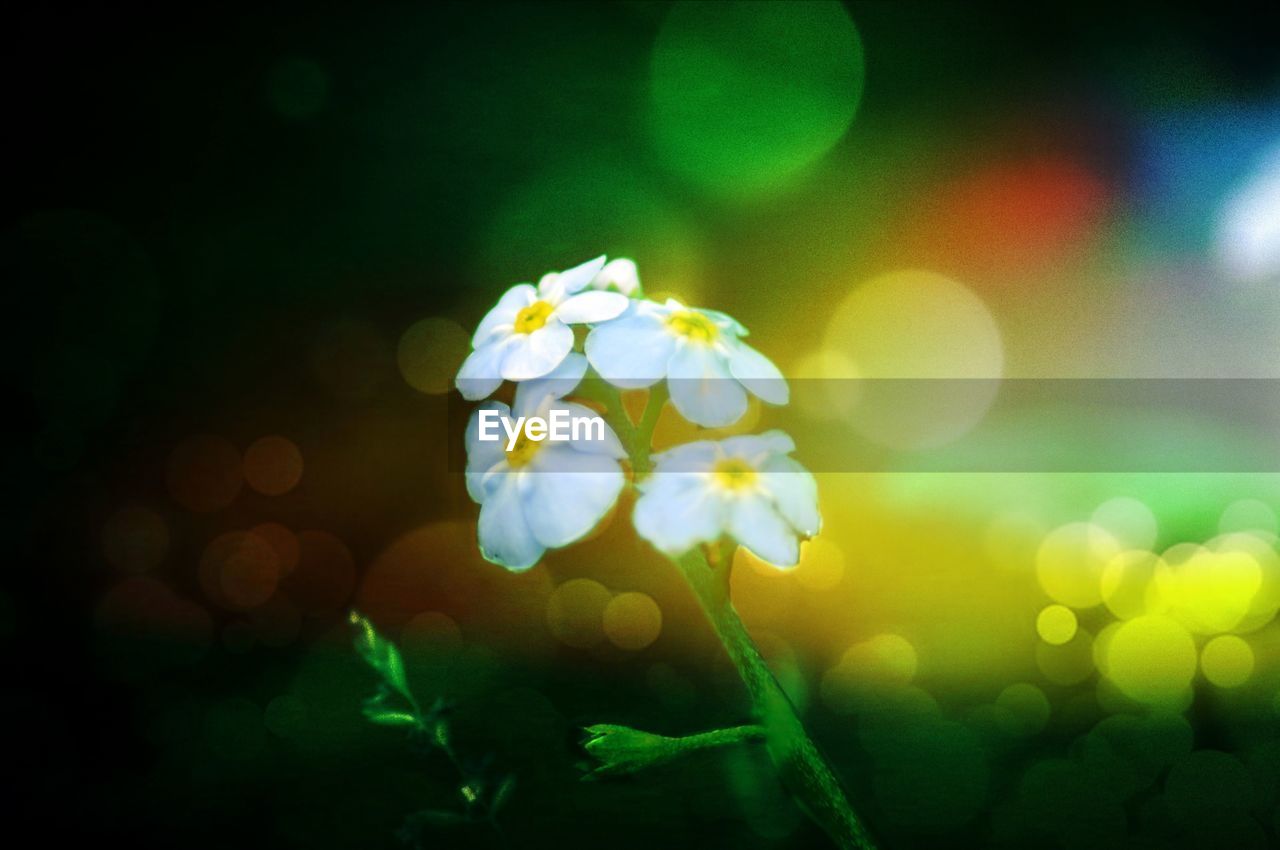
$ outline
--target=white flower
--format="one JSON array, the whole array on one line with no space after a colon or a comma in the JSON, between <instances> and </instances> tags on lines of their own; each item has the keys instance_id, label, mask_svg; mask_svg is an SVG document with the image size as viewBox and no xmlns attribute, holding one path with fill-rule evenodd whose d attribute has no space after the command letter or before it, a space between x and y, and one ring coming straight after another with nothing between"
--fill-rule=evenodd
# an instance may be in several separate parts
<instances>
[{"instance_id":1,"label":"white flower","mask_svg":"<svg viewBox=\"0 0 1280 850\"><path fill-rule=\"evenodd\" d=\"M637 297L640 292L640 284L637 267L634 261L626 258L619 258L609 262L602 268L589 285L591 289L607 291L616 291L628 297Z\"/></svg>"},{"instance_id":2,"label":"white flower","mask_svg":"<svg viewBox=\"0 0 1280 850\"><path fill-rule=\"evenodd\" d=\"M627 456L613 431L605 426L605 440L534 441L522 434L509 452L504 441L480 441L478 423L481 410L494 410L513 421L518 417L545 416L552 404L574 416L594 417L596 413L580 405L557 400L575 387L587 366L581 354L570 354L551 375L518 386L513 409L498 401L485 402L473 415L466 434L467 460L466 483L470 497L481 505L478 532L481 551L486 559L515 571L531 568L548 549L566 546L587 534L613 506L625 480L618 460Z\"/></svg>"},{"instance_id":3,"label":"white flower","mask_svg":"<svg viewBox=\"0 0 1280 850\"><path fill-rule=\"evenodd\" d=\"M729 425L741 418L747 408L747 391L772 404L786 404L789 397L787 382L774 364L740 339L748 334L739 322L719 311L689 308L670 298L664 305L649 301L632 301L627 311L617 318L594 327L586 340L585 351L592 367L607 381L623 388L648 387L666 377L672 403L684 417L699 425L712 428Z\"/></svg>"},{"instance_id":4,"label":"white flower","mask_svg":"<svg viewBox=\"0 0 1280 850\"><path fill-rule=\"evenodd\" d=\"M509 289L482 320L471 340L473 351L462 365L456 379L456 385L465 398L473 400L489 396L504 380L523 381L544 376L561 364L573 347L574 335L570 325L599 322L620 316L630 301L618 292L583 291L603 269L606 260L603 256L561 273L544 276L537 287L524 282Z\"/></svg>"},{"instance_id":5,"label":"white flower","mask_svg":"<svg viewBox=\"0 0 1280 850\"><path fill-rule=\"evenodd\" d=\"M791 438L778 430L759 435L731 437L722 441L700 441L683 445L654 456L655 472L638 485L642 494L635 505L634 524L639 534L665 553L675 556L699 544L714 542L726 534L767 562L780 566L794 566L799 560L799 538L817 535L821 525L815 478L788 454L795 449Z\"/></svg>"}]
</instances>

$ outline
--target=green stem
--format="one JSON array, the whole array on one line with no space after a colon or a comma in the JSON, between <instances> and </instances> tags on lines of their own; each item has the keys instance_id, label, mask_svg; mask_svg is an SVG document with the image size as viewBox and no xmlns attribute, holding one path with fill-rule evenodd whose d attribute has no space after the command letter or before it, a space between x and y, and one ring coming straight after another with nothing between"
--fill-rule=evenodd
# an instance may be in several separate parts
<instances>
[{"instance_id":1,"label":"green stem","mask_svg":"<svg viewBox=\"0 0 1280 850\"><path fill-rule=\"evenodd\" d=\"M724 576L717 576L699 550L692 550L677 561L746 687L756 714L763 728L766 748L784 784L806 811L828 834L838 846L847 850L872 850L874 846L863 825L852 809L833 771L808 735L791 702L762 658L730 601L727 581L728 563L723 564Z\"/></svg>"},{"instance_id":2,"label":"green stem","mask_svg":"<svg viewBox=\"0 0 1280 850\"><path fill-rule=\"evenodd\" d=\"M717 747L760 740L765 738L764 729L758 725L742 725L734 727L724 728L682 737L678 739L687 750Z\"/></svg>"},{"instance_id":3,"label":"green stem","mask_svg":"<svg viewBox=\"0 0 1280 850\"><path fill-rule=\"evenodd\" d=\"M693 549L676 560L679 566L746 687L769 754L784 785L815 822L819 824L841 850L875 850L866 829L852 809L832 769L808 735L794 707L761 656L729 599L728 582L733 547L721 547L720 573L715 572L700 549ZM640 422L634 425L623 407L618 391L604 382L591 395L607 406L605 417L629 453L633 470L638 478L651 472L650 454L652 434L668 395L662 383L651 388L646 408ZM723 730L703 734L716 736Z\"/></svg>"}]
</instances>

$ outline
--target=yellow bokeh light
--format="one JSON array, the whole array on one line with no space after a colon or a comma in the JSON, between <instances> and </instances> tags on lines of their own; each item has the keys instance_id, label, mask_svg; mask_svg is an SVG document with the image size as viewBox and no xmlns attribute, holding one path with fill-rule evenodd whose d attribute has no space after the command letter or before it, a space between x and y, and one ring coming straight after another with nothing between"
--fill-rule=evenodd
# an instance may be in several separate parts
<instances>
[{"instance_id":1,"label":"yellow bokeh light","mask_svg":"<svg viewBox=\"0 0 1280 850\"><path fill-rule=\"evenodd\" d=\"M1249 612L1255 596L1262 586L1262 569L1257 559L1248 552L1238 550L1217 552L1201 547L1192 555L1162 574L1161 588L1172 603L1172 613L1186 626L1197 633L1210 634L1232 630L1241 623Z\"/></svg>"},{"instance_id":2,"label":"yellow bokeh light","mask_svg":"<svg viewBox=\"0 0 1280 850\"><path fill-rule=\"evenodd\" d=\"M795 362L787 373L793 388L793 402L808 417L821 421L838 420L848 415L856 406L860 395L859 374L856 364L848 357L840 352L824 348L810 352Z\"/></svg>"},{"instance_id":3,"label":"yellow bokeh light","mask_svg":"<svg viewBox=\"0 0 1280 850\"><path fill-rule=\"evenodd\" d=\"M547 602L546 615L548 626L554 636L567 645L579 648L591 648L604 640L603 614L612 597L608 589L599 583L589 579L573 579L562 584L553 591Z\"/></svg>"},{"instance_id":4,"label":"yellow bokeh light","mask_svg":"<svg viewBox=\"0 0 1280 850\"><path fill-rule=\"evenodd\" d=\"M1057 602L1076 608L1089 608L1102 602L1101 578L1106 566L1119 552L1119 545L1108 531L1090 523L1077 522L1061 526L1049 534L1042 543L1036 555L1036 570L1038 579L1044 591Z\"/></svg>"},{"instance_id":5,"label":"yellow bokeh light","mask_svg":"<svg viewBox=\"0 0 1280 850\"><path fill-rule=\"evenodd\" d=\"M822 698L832 710L841 713L851 713L870 696L903 687L914 678L918 664L917 651L907 639L895 634L881 634L848 648L838 662L824 673L821 685Z\"/></svg>"},{"instance_id":6,"label":"yellow bokeh light","mask_svg":"<svg viewBox=\"0 0 1280 850\"><path fill-rule=\"evenodd\" d=\"M944 445L964 435L980 421L994 400L1004 368L1004 348L999 328L987 305L968 288L938 273L916 269L891 272L856 286L832 313L823 348L853 362L865 380L860 403L846 417L851 427L867 438L894 449L916 449Z\"/></svg>"},{"instance_id":7,"label":"yellow bokeh light","mask_svg":"<svg viewBox=\"0 0 1280 850\"><path fill-rule=\"evenodd\" d=\"M1222 554L1234 553L1249 557L1257 564L1259 571L1259 581L1258 586L1249 603L1247 612L1232 630L1238 632L1249 632L1270 623L1280 609L1280 556L1272 543L1251 532L1236 532L1221 535L1208 543L1208 550Z\"/></svg>"},{"instance_id":8,"label":"yellow bokeh light","mask_svg":"<svg viewBox=\"0 0 1280 850\"><path fill-rule=\"evenodd\" d=\"M1062 645L1070 641L1076 633L1078 624L1076 616L1072 610L1062 605L1050 605L1041 610L1037 618L1036 624L1037 632L1044 641L1053 645Z\"/></svg>"},{"instance_id":9,"label":"yellow bokeh light","mask_svg":"<svg viewBox=\"0 0 1280 850\"><path fill-rule=\"evenodd\" d=\"M1208 681L1221 688L1233 688L1244 684L1251 677L1255 663L1255 659L1253 651L1249 644L1235 635L1221 635L1209 641L1202 649L1200 659L1201 670Z\"/></svg>"},{"instance_id":10,"label":"yellow bokeh light","mask_svg":"<svg viewBox=\"0 0 1280 850\"><path fill-rule=\"evenodd\" d=\"M620 649L636 651L647 647L657 639L661 631L663 620L661 610L657 604L649 595L638 592L627 592L618 595L609 601L603 612L603 631L610 641Z\"/></svg>"},{"instance_id":11,"label":"yellow bokeh light","mask_svg":"<svg viewBox=\"0 0 1280 850\"><path fill-rule=\"evenodd\" d=\"M1162 568L1167 569L1167 565L1154 553L1138 550L1129 550L1118 554L1106 563L1100 581L1100 589L1103 602L1110 612L1120 619L1129 619L1149 613L1166 613L1169 605L1156 581L1156 575Z\"/></svg>"},{"instance_id":12,"label":"yellow bokeh light","mask_svg":"<svg viewBox=\"0 0 1280 850\"><path fill-rule=\"evenodd\" d=\"M1106 653L1107 662L1106 676L1129 698L1145 704L1166 706L1181 701L1196 671L1197 657L1195 644L1187 630L1177 620L1161 615L1145 615L1122 623L1107 642Z\"/></svg>"},{"instance_id":13,"label":"yellow bokeh light","mask_svg":"<svg viewBox=\"0 0 1280 850\"><path fill-rule=\"evenodd\" d=\"M884 682L907 683L914 678L918 665L918 657L914 646L905 638L899 635L886 633L877 635L846 650L840 663L849 665L869 679Z\"/></svg>"},{"instance_id":14,"label":"yellow bokeh light","mask_svg":"<svg viewBox=\"0 0 1280 850\"><path fill-rule=\"evenodd\" d=\"M819 592L831 590L839 584L843 577L845 566L845 556L838 544L826 537L819 537L804 542L801 546L800 561L795 572L797 581L806 589Z\"/></svg>"},{"instance_id":15,"label":"yellow bokeh light","mask_svg":"<svg viewBox=\"0 0 1280 850\"><path fill-rule=\"evenodd\" d=\"M468 333L456 322L445 318L429 317L414 323L401 335L397 349L397 361L400 372L406 382L415 389L426 394L444 394L452 388L454 375L467 355L470 343Z\"/></svg>"}]
</instances>

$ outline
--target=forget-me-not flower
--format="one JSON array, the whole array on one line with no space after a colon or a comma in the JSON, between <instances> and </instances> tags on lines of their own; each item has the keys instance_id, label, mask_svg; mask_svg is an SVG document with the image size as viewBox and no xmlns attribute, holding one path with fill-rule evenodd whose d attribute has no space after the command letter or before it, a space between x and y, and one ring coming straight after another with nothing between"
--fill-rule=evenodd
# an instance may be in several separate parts
<instances>
[{"instance_id":1,"label":"forget-me-not flower","mask_svg":"<svg viewBox=\"0 0 1280 850\"><path fill-rule=\"evenodd\" d=\"M480 441L478 423L481 411L492 410L514 422L518 417L545 416L552 405L574 417L594 417L596 413L583 406L559 399L573 389L586 369L586 361L581 354L570 354L556 370L541 379L525 382L517 388L513 408L496 401L485 402L473 415L466 434L467 461L466 484L470 497L481 505L478 530L480 549L486 559L518 572L534 566L547 549L566 546L586 535L612 508L626 480L618 461L627 455L612 430L605 424L604 439L532 440L523 431L508 451L506 440Z\"/></svg>"},{"instance_id":2,"label":"forget-me-not flower","mask_svg":"<svg viewBox=\"0 0 1280 850\"><path fill-rule=\"evenodd\" d=\"M786 404L789 397L788 385L774 363L741 340L748 331L732 317L718 311L690 308L671 298L664 305L649 301L632 301L627 311L617 318L595 326L586 340L585 351L590 364L604 379L622 388L648 387L665 378L673 405L686 419L705 427L723 427L738 421L747 410L747 391L772 404Z\"/></svg>"},{"instance_id":3,"label":"forget-me-not flower","mask_svg":"<svg viewBox=\"0 0 1280 850\"><path fill-rule=\"evenodd\" d=\"M726 534L763 560L783 568L799 563L799 540L817 534L821 526L815 477L788 455L795 449L793 439L778 430L759 435L737 436L720 441L700 441L682 445L653 456L655 471L638 485L642 495L636 502L633 520L638 533L667 555L676 556L702 543L713 543Z\"/></svg>"},{"instance_id":4,"label":"forget-me-not flower","mask_svg":"<svg viewBox=\"0 0 1280 850\"><path fill-rule=\"evenodd\" d=\"M518 284L507 291L481 321L472 339L472 352L463 363L456 378L456 385L464 397L471 400L487 397L505 380L524 381L545 376L562 363L573 347L574 335L570 325L600 322L617 317L624 312L630 302L622 293L587 289L606 264L603 256L563 272L546 275L536 287L528 283Z\"/></svg>"}]
</instances>

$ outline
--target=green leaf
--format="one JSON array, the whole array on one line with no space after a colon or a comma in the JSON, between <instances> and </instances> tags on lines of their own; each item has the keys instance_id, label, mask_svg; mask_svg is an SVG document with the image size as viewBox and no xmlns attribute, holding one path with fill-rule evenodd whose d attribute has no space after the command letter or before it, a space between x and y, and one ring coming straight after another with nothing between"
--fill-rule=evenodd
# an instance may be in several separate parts
<instances>
[{"instance_id":1,"label":"green leaf","mask_svg":"<svg viewBox=\"0 0 1280 850\"><path fill-rule=\"evenodd\" d=\"M350 616L350 621L356 630L355 647L367 664L380 674L386 683L412 704L416 704L409 688L401 654L395 645L381 636L368 619L353 611Z\"/></svg>"},{"instance_id":2,"label":"green leaf","mask_svg":"<svg viewBox=\"0 0 1280 850\"><path fill-rule=\"evenodd\" d=\"M370 722L381 725L394 726L415 726L419 723L416 716L407 712L366 707L363 714Z\"/></svg>"},{"instance_id":3,"label":"green leaf","mask_svg":"<svg viewBox=\"0 0 1280 850\"><path fill-rule=\"evenodd\" d=\"M490 805L490 817L495 817L503 806L508 802L514 790L516 783L516 778L514 774L508 774L501 782L495 792Z\"/></svg>"},{"instance_id":4,"label":"green leaf","mask_svg":"<svg viewBox=\"0 0 1280 850\"><path fill-rule=\"evenodd\" d=\"M450 745L451 740L449 727L447 721L443 720L439 720L434 724L433 731L433 740L441 749L448 750Z\"/></svg>"}]
</instances>

